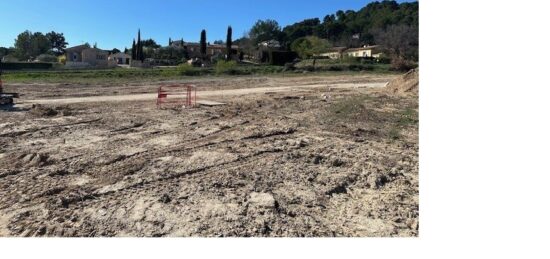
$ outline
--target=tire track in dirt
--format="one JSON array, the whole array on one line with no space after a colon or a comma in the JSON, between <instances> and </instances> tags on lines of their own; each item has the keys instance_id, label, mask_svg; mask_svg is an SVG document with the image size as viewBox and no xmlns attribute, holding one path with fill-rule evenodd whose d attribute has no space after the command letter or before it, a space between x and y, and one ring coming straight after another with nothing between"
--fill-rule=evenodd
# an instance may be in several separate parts
<instances>
[{"instance_id":1,"label":"tire track in dirt","mask_svg":"<svg viewBox=\"0 0 550 259\"><path fill-rule=\"evenodd\" d=\"M257 151L245 156L241 156L233 160L208 166L187 170L163 177L130 185L123 188L102 193L97 193L85 194L81 196L75 196L70 199L62 200L56 204L62 206L57 208L50 206L46 219L42 218L35 219L30 222L22 220L13 221L8 227L12 229L18 229L19 235L24 234L27 236L43 236L51 230L42 223L62 216L69 217L81 216L82 211L89 208L93 208L93 204L108 204L116 194L116 200L125 199L121 197L129 197L137 195L142 192L147 192L157 190L166 190L177 187L181 183L178 181L169 181L176 179L193 175L200 173L213 173L223 169L237 168L260 159L265 155L279 153L286 150L277 147ZM23 211L18 214L28 215L28 211ZM71 215L65 215L69 209ZM89 236L94 236L94 233L90 233ZM291 149L298 149L301 147L295 147Z\"/></svg>"},{"instance_id":2,"label":"tire track in dirt","mask_svg":"<svg viewBox=\"0 0 550 259\"><path fill-rule=\"evenodd\" d=\"M113 194L124 195L124 190L138 190L142 188L152 189L156 183L161 183L172 179L205 171L210 169L221 168L235 164L239 165L255 157L260 156L266 153L277 153L284 150L278 148L256 151L251 154L239 157L231 161L200 168L185 171L167 176L138 183L125 187L119 190L115 190L103 193L97 193L98 188L90 193L82 193L82 195L75 195L71 198L65 200L61 199L57 201L63 207L67 207L71 204L90 200L94 201L101 197L107 197ZM145 152L138 155L145 159L161 155L175 155L182 152L186 152L190 150L199 150L203 148L239 141L253 142L264 138L276 139L280 136L285 136L281 139L285 139L287 135L293 134L295 130L284 129L282 130L273 130L263 134L255 133L250 136L244 136L238 139L225 139L216 142L212 142L212 138L219 138L219 136L212 136L206 140L204 139L195 140L195 145L189 146L189 143L181 144L176 147L170 147L152 152ZM33 197L32 202L27 206L35 206L44 202L40 198L57 197L65 191L69 191L69 196L73 195L75 191L79 192L81 191L68 188L60 188L55 186L64 186L64 179L62 178L57 181L51 181L47 183L56 183L55 185L49 184L47 186L54 186L53 188L48 188ZM106 170L109 171L117 171L117 168L123 167L123 161L119 161L110 165ZM203 144L196 144L202 140ZM239 128L235 127L231 130L236 130ZM213 135L220 135L219 132ZM102 198L98 203L106 198Z\"/></svg>"}]
</instances>

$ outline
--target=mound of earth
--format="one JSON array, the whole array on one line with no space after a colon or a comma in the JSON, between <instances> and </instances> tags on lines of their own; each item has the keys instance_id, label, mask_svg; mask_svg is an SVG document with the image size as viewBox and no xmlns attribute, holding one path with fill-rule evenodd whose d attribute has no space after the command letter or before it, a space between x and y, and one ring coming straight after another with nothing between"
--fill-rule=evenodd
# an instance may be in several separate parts
<instances>
[{"instance_id":1,"label":"mound of earth","mask_svg":"<svg viewBox=\"0 0 550 259\"><path fill-rule=\"evenodd\" d=\"M404 95L411 94L418 95L419 79L419 72L418 68L411 70L405 74L398 78L390 82L387 86L387 91L392 94L399 95Z\"/></svg>"},{"instance_id":2,"label":"mound of earth","mask_svg":"<svg viewBox=\"0 0 550 259\"><path fill-rule=\"evenodd\" d=\"M37 117L51 117L59 115L64 116L69 116L73 114L71 108L65 106L57 107L49 107L38 104L33 104L30 110L29 109L29 113Z\"/></svg>"},{"instance_id":3,"label":"mound of earth","mask_svg":"<svg viewBox=\"0 0 550 259\"><path fill-rule=\"evenodd\" d=\"M33 115L40 117L48 117L57 115L58 113L57 111L49 107L47 107L37 104L33 104L33 105L29 112Z\"/></svg>"}]
</instances>

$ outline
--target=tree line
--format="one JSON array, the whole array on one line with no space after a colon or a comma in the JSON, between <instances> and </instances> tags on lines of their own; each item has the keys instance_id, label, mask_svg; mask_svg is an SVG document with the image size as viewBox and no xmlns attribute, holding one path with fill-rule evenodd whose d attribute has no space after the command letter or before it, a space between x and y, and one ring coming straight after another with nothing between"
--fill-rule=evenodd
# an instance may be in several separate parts
<instances>
[{"instance_id":1,"label":"tree line","mask_svg":"<svg viewBox=\"0 0 550 259\"><path fill-rule=\"evenodd\" d=\"M45 34L41 32L32 32L27 30L19 34L15 40L14 47L10 48L0 47L0 57L2 57L10 55L19 60L27 60L36 58L42 55L48 55L54 58L63 54L68 43L67 43L63 33L59 33L52 31Z\"/></svg>"},{"instance_id":2,"label":"tree line","mask_svg":"<svg viewBox=\"0 0 550 259\"><path fill-rule=\"evenodd\" d=\"M257 21L243 37L233 41L231 27L228 28L226 43L227 47L226 53L231 53L231 44L239 45L241 51L252 52L258 48L258 43L273 40L280 42L281 48L291 51L296 51L303 57L308 57L332 46L347 47L354 47L377 44L383 46L390 55L410 60L418 60L419 12L418 2L400 3L393 1L383 1L379 2L372 2L357 11L349 10L340 10L333 14L326 15L322 21L318 18L307 19L281 28L277 21L268 19ZM44 54L55 56L63 55L67 44L63 33L52 32L46 33L26 31L18 35L13 48L0 48L0 57L10 55L20 60L32 59ZM131 50L125 49L124 52L131 55L134 59L157 58L162 59L187 58L185 49L171 48L172 39L170 39L168 48L163 48L152 39L143 40L139 39L133 43ZM206 32L204 29L201 33L201 54L206 55ZM216 40L216 44L223 44L222 40ZM113 49L113 53L121 51L117 49Z\"/></svg>"},{"instance_id":3,"label":"tree line","mask_svg":"<svg viewBox=\"0 0 550 259\"><path fill-rule=\"evenodd\" d=\"M190 59L189 52L186 45L178 46L173 46L172 38L168 38L168 46L163 47L154 40L153 39L141 40L141 33L138 29L138 34L137 41L134 39L132 43L132 48L129 50L125 50L125 53L131 53L132 59L144 61L146 58L150 58L159 60L170 61L178 63ZM225 43L224 41L218 40L214 41L214 44L225 44L226 48L224 53L224 59L228 60L232 59L233 55L232 47L233 43L232 36L232 27L228 25ZM211 57L207 54L207 50L209 43L207 40L207 32L203 29L200 34L199 48L200 58L204 60ZM184 43L183 38L180 42Z\"/></svg>"},{"instance_id":4,"label":"tree line","mask_svg":"<svg viewBox=\"0 0 550 259\"><path fill-rule=\"evenodd\" d=\"M355 47L378 44L384 46L390 54L413 60L418 60L419 2L399 3L395 1L382 1L380 2L371 2L358 11L349 10L345 11L340 10L333 14L326 15L322 21L318 18L306 19L283 28L274 20L258 20L244 36L236 41L242 48L249 49L257 47L258 43L270 40L278 40L286 50L293 50L292 46L299 48L307 48L309 44L314 44L313 48L329 44L333 46L346 47Z\"/></svg>"}]
</instances>

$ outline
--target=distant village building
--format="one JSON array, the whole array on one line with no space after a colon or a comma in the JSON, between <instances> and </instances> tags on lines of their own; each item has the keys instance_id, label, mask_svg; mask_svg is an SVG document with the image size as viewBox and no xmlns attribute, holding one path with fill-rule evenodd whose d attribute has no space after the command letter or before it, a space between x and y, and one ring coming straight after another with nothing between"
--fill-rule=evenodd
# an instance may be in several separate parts
<instances>
[{"instance_id":1,"label":"distant village building","mask_svg":"<svg viewBox=\"0 0 550 259\"><path fill-rule=\"evenodd\" d=\"M365 45L365 46L358 48L335 47L330 49L326 52L319 54L319 56L323 56L328 57L331 59L340 59L344 57L351 57L374 58L381 58L383 55L382 49L378 45L374 45L370 46Z\"/></svg>"},{"instance_id":2,"label":"distant village building","mask_svg":"<svg viewBox=\"0 0 550 259\"><path fill-rule=\"evenodd\" d=\"M276 49L281 48L281 45L279 41L275 40L267 40L269 41L265 41L258 43L258 47L270 48L274 48Z\"/></svg>"},{"instance_id":3,"label":"distant village building","mask_svg":"<svg viewBox=\"0 0 550 259\"><path fill-rule=\"evenodd\" d=\"M131 56L128 54L122 52L118 53L109 55L108 59L111 63L111 61L119 65L128 65L130 64Z\"/></svg>"},{"instance_id":4,"label":"distant village building","mask_svg":"<svg viewBox=\"0 0 550 259\"><path fill-rule=\"evenodd\" d=\"M207 45L207 55L224 54L225 54L226 50L226 45L216 44L210 44L212 45ZM238 51L238 46L234 45L231 46L232 51L236 53L237 49Z\"/></svg>"},{"instance_id":5,"label":"distant village building","mask_svg":"<svg viewBox=\"0 0 550 259\"><path fill-rule=\"evenodd\" d=\"M200 48L200 43L192 42L184 42L180 40L176 41L172 41L171 47L182 48L186 49L190 59L195 58L201 57ZM220 55L224 55L226 50L226 45L218 44L207 44L206 54L210 56ZM239 47L235 45L232 45L232 51L237 54Z\"/></svg>"},{"instance_id":6,"label":"distant village building","mask_svg":"<svg viewBox=\"0 0 550 259\"><path fill-rule=\"evenodd\" d=\"M331 48L326 52L319 54L319 56L331 58L329 59L340 59L343 57L344 51L348 48L344 47L334 47L332 48Z\"/></svg>"},{"instance_id":7,"label":"distant village building","mask_svg":"<svg viewBox=\"0 0 550 259\"><path fill-rule=\"evenodd\" d=\"M103 50L96 48L92 48L85 44L65 49L66 63L66 67L76 68L95 67L100 67L105 68L110 66L108 59L109 53L108 51Z\"/></svg>"},{"instance_id":8,"label":"distant village building","mask_svg":"<svg viewBox=\"0 0 550 259\"><path fill-rule=\"evenodd\" d=\"M182 40L177 40L175 41L171 41L170 46L173 47L183 47L185 42Z\"/></svg>"},{"instance_id":9,"label":"distant village building","mask_svg":"<svg viewBox=\"0 0 550 259\"><path fill-rule=\"evenodd\" d=\"M345 51L345 55L352 57L361 57L366 58L364 57L376 58L380 58L383 54L381 49L378 45L375 45L371 46L364 46L360 48L352 48L348 49Z\"/></svg>"}]
</instances>

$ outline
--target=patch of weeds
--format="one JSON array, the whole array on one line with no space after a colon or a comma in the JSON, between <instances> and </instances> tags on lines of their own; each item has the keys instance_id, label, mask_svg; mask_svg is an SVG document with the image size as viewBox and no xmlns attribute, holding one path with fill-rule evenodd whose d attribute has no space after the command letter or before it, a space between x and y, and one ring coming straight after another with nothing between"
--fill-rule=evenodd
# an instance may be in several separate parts
<instances>
[{"instance_id":1,"label":"patch of weeds","mask_svg":"<svg viewBox=\"0 0 550 259\"><path fill-rule=\"evenodd\" d=\"M215 71L217 75L223 74L227 74L231 75L236 74L236 69L237 65L236 61L227 61L221 60L217 62L215 66Z\"/></svg>"},{"instance_id":2,"label":"patch of weeds","mask_svg":"<svg viewBox=\"0 0 550 259\"><path fill-rule=\"evenodd\" d=\"M201 73L201 69L199 68L194 67L188 64L182 64L177 67L177 71L178 71L180 75L189 76L193 76L200 75Z\"/></svg>"},{"instance_id":3,"label":"patch of weeds","mask_svg":"<svg viewBox=\"0 0 550 259\"><path fill-rule=\"evenodd\" d=\"M343 99L332 104L329 108L329 117L334 118L341 118L345 119L356 118L366 112L366 102L371 98L366 95L361 95Z\"/></svg>"},{"instance_id":4,"label":"patch of weeds","mask_svg":"<svg viewBox=\"0 0 550 259\"><path fill-rule=\"evenodd\" d=\"M400 114L398 121L398 125L402 126L406 126L413 125L417 123L418 123L418 116L417 112L413 109L412 108L408 108Z\"/></svg>"},{"instance_id":5,"label":"patch of weeds","mask_svg":"<svg viewBox=\"0 0 550 259\"><path fill-rule=\"evenodd\" d=\"M400 133L400 129L396 127L393 127L388 133L388 137L392 140L396 140L400 139L401 135Z\"/></svg>"}]
</instances>

